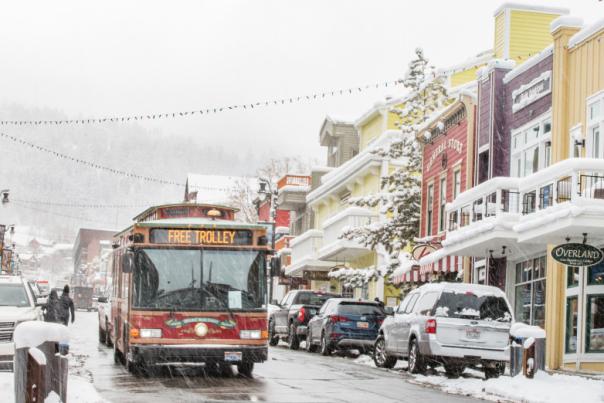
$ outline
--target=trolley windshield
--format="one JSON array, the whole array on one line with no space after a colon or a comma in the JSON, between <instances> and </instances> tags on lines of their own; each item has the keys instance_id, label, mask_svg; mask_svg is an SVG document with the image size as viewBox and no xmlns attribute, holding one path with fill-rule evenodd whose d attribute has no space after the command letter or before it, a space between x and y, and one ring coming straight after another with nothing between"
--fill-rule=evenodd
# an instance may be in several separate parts
<instances>
[{"instance_id":1,"label":"trolley windshield","mask_svg":"<svg viewBox=\"0 0 604 403\"><path fill-rule=\"evenodd\" d=\"M264 302L265 292L265 252L245 250L191 249L141 249L136 252L136 267L133 274L133 307L145 309L187 311L214 311L245 310L261 308Z\"/></svg>"}]
</instances>

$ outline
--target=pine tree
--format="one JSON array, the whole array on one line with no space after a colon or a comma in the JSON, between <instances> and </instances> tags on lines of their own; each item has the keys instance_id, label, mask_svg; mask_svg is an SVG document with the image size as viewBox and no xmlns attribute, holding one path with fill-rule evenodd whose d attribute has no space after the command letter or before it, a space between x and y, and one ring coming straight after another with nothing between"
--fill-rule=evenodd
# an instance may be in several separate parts
<instances>
[{"instance_id":1,"label":"pine tree","mask_svg":"<svg viewBox=\"0 0 604 403\"><path fill-rule=\"evenodd\" d=\"M415 50L416 58L410 62L408 71L402 82L408 93L402 106L389 111L398 116L399 126L401 130L399 138L386 147L377 149L372 152L387 160L398 163L398 167L387 176L381 179L381 193L350 199L352 205L369 208L379 207L380 213L388 218L383 221L346 229L341 238L355 240L374 250L385 252L386 260L384 265L378 268L381 275L385 277L391 274L400 264L401 251L419 235L421 200L421 174L422 170L421 145L416 138L418 132L434 112L440 110L448 99L443 77L436 76L434 68L425 57L422 49Z\"/></svg>"}]
</instances>

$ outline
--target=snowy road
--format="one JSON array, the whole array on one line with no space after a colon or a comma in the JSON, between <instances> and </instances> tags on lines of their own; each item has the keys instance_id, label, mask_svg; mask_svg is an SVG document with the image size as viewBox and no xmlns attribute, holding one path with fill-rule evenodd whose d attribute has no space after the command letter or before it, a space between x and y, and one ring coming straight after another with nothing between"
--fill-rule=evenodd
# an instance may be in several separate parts
<instances>
[{"instance_id":1,"label":"snowy road","mask_svg":"<svg viewBox=\"0 0 604 403\"><path fill-rule=\"evenodd\" d=\"M237 401L304 402L439 402L445 399L452 402L467 402L476 400L459 396L447 395L437 390L407 383L405 374L380 370L359 364L350 359L338 357L325 357L300 351L295 352L279 347L271 349L269 361L256 366L253 379L245 379L233 374L227 376L195 374L165 373L145 378L136 378L120 366L114 365L111 350L97 344L97 324L96 313L77 312L75 325L71 327L71 374L83 376L93 382L101 397L112 402Z\"/></svg>"}]
</instances>

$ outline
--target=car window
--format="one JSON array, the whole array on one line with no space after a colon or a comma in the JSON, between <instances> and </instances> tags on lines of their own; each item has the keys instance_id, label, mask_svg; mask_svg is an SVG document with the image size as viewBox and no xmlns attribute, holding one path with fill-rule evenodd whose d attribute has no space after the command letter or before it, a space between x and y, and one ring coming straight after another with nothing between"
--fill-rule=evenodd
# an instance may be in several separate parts
<instances>
[{"instance_id":1,"label":"car window","mask_svg":"<svg viewBox=\"0 0 604 403\"><path fill-rule=\"evenodd\" d=\"M27 293L25 286L22 284L0 284L0 306L25 307L31 306Z\"/></svg>"},{"instance_id":2,"label":"car window","mask_svg":"<svg viewBox=\"0 0 604 403\"><path fill-rule=\"evenodd\" d=\"M303 292L298 294L293 304L310 305L322 306L327 300L334 297L334 295L324 294L317 294L310 292Z\"/></svg>"},{"instance_id":3,"label":"car window","mask_svg":"<svg viewBox=\"0 0 604 403\"><path fill-rule=\"evenodd\" d=\"M430 315L431 312L438 298L438 292L428 292L421 297L418 301L413 311L423 315Z\"/></svg>"},{"instance_id":4,"label":"car window","mask_svg":"<svg viewBox=\"0 0 604 403\"><path fill-rule=\"evenodd\" d=\"M291 292L286 295L281 303L282 306L289 305L289 302L292 300L294 293Z\"/></svg>"},{"instance_id":5,"label":"car window","mask_svg":"<svg viewBox=\"0 0 604 403\"><path fill-rule=\"evenodd\" d=\"M404 313L405 308L412 296L412 294L408 295L407 295L400 304L397 309L397 313Z\"/></svg>"},{"instance_id":6,"label":"car window","mask_svg":"<svg viewBox=\"0 0 604 403\"><path fill-rule=\"evenodd\" d=\"M332 302L331 301L328 301L320 308L319 313L320 314L324 314L330 308L328 308Z\"/></svg>"},{"instance_id":7,"label":"car window","mask_svg":"<svg viewBox=\"0 0 604 403\"><path fill-rule=\"evenodd\" d=\"M432 313L436 316L484 320L491 321L510 322L512 317L505 299L503 297L494 295L476 295L470 291L466 292L462 292L445 291L441 295Z\"/></svg>"},{"instance_id":8,"label":"car window","mask_svg":"<svg viewBox=\"0 0 604 403\"><path fill-rule=\"evenodd\" d=\"M337 309L337 313L341 315L379 316L384 316L384 309L380 306L376 304L368 303L342 302L344 303L340 303Z\"/></svg>"},{"instance_id":9,"label":"car window","mask_svg":"<svg viewBox=\"0 0 604 403\"><path fill-rule=\"evenodd\" d=\"M417 301L419 294L415 293L417 294L413 294L410 299L409 302L405 308L405 309L404 313L408 313L412 312L414 306L416 301Z\"/></svg>"}]
</instances>

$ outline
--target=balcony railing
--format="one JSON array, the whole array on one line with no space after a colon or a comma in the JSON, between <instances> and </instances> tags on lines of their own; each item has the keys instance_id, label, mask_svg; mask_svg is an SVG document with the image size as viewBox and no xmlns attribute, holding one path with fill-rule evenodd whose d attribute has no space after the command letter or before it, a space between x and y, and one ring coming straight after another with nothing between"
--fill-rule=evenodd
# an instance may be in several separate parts
<instances>
[{"instance_id":1,"label":"balcony railing","mask_svg":"<svg viewBox=\"0 0 604 403\"><path fill-rule=\"evenodd\" d=\"M316 258L318 250L322 247L323 241L323 232L315 229L311 229L290 241L290 247L292 251L292 263L305 259L312 259Z\"/></svg>"},{"instance_id":2,"label":"balcony railing","mask_svg":"<svg viewBox=\"0 0 604 403\"><path fill-rule=\"evenodd\" d=\"M373 222L377 219L377 214L369 210L358 207L349 207L326 221L323 225L324 235L324 240L323 244L326 246L335 242L342 240L341 236L346 228L352 228L365 226Z\"/></svg>"},{"instance_id":3,"label":"balcony railing","mask_svg":"<svg viewBox=\"0 0 604 403\"><path fill-rule=\"evenodd\" d=\"M277 185L277 189L280 189L286 186L310 186L311 180L311 176L293 175L286 175L279 179Z\"/></svg>"},{"instance_id":4,"label":"balcony railing","mask_svg":"<svg viewBox=\"0 0 604 403\"><path fill-rule=\"evenodd\" d=\"M449 224L448 231L455 231L471 224L504 214L517 214L528 215L564 203L573 201L578 198L589 199L604 199L604 159L575 158L562 161L524 178L494 178L479 185L459 195L456 200L448 205Z\"/></svg>"}]
</instances>

